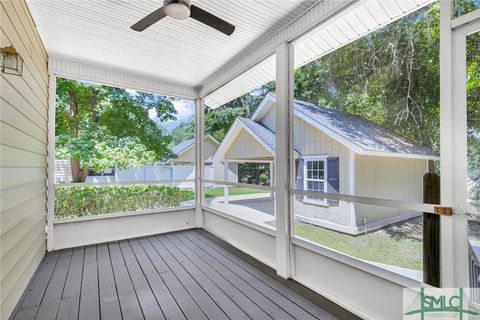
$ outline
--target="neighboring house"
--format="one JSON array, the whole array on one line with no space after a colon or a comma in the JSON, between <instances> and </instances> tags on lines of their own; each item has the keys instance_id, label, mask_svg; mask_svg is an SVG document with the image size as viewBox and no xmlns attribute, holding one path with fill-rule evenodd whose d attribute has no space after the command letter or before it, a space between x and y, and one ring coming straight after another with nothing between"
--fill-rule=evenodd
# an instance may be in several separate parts
<instances>
[{"instance_id":1,"label":"neighboring house","mask_svg":"<svg viewBox=\"0 0 480 320\"><path fill-rule=\"evenodd\" d=\"M173 164L178 165L193 165L195 161L195 138L193 138L182 142L172 148L172 152L174 153L175 157L170 160ZM211 135L207 134L204 139L204 145L205 165L212 165L212 156L219 145L221 143Z\"/></svg>"},{"instance_id":2,"label":"neighboring house","mask_svg":"<svg viewBox=\"0 0 480 320\"><path fill-rule=\"evenodd\" d=\"M214 177L221 177L222 178L216 180L223 180L224 172L224 166L222 162L214 161L213 156L220 144L220 142L208 133L205 137L204 149L205 167L204 177L208 180L214 180ZM190 139L182 142L172 148L172 152L177 156L166 162L177 166L182 165L189 165L193 167L195 160L195 139ZM229 166L229 177L228 181L233 182L238 182L237 173L238 171L236 163L231 163ZM210 183L208 186L212 186Z\"/></svg>"},{"instance_id":3,"label":"neighboring house","mask_svg":"<svg viewBox=\"0 0 480 320\"><path fill-rule=\"evenodd\" d=\"M419 202L423 202L423 175L428 171L428 160L439 160L438 154L426 148L415 145L394 134L387 129L362 118L342 112L295 100L294 109L294 148L296 189ZM298 220L352 234L379 227L413 217L420 214L397 209L386 208L301 196L297 196L294 203L295 213ZM238 118L231 127L212 158L215 163L262 162L274 162L275 144L275 95L268 94L250 119ZM220 181L221 175L214 178Z\"/></svg>"}]
</instances>

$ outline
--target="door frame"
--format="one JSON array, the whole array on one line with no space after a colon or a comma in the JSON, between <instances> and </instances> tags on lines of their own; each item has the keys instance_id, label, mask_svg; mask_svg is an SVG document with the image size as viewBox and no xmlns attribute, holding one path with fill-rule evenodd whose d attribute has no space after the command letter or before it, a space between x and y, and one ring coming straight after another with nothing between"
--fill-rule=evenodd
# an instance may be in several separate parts
<instances>
[{"instance_id":1,"label":"door frame","mask_svg":"<svg viewBox=\"0 0 480 320\"><path fill-rule=\"evenodd\" d=\"M441 92L440 102L441 176L441 204L453 207L455 214L450 217L441 217L441 265L442 287L469 287L468 262L468 213L472 212L467 201L467 116L466 105L467 101L466 82L466 39L468 35L480 31L480 8L474 11L457 18L453 18L453 1L440 1L440 84Z\"/></svg>"}]
</instances>

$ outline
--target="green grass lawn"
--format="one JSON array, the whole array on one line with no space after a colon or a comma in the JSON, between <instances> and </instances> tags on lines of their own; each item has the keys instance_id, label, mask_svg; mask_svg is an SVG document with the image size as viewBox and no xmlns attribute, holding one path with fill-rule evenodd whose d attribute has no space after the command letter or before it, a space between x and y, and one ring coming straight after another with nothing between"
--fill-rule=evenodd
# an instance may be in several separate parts
<instances>
[{"instance_id":1,"label":"green grass lawn","mask_svg":"<svg viewBox=\"0 0 480 320\"><path fill-rule=\"evenodd\" d=\"M418 270L422 270L422 235L418 231L418 225L411 222L406 222L400 225L394 225L362 235L353 236L337 232L305 223L299 222L295 222L295 235L360 259L412 269Z\"/></svg>"},{"instance_id":2,"label":"green grass lawn","mask_svg":"<svg viewBox=\"0 0 480 320\"><path fill-rule=\"evenodd\" d=\"M259 189L242 187L229 187L229 196L240 195L256 194L263 193L268 193L268 191L263 190ZM222 197L224 196L224 187L218 187L216 188L205 188L205 198L209 198ZM194 200L194 192L191 190L186 190L184 194L183 201L188 200Z\"/></svg>"},{"instance_id":3,"label":"green grass lawn","mask_svg":"<svg viewBox=\"0 0 480 320\"><path fill-rule=\"evenodd\" d=\"M268 191L264 190L251 188L241 187L230 187L229 190L229 195L242 195L253 194L264 193L268 193ZM205 197L207 198L222 197L224 196L224 189L225 188L222 187L218 188L205 188Z\"/></svg>"}]
</instances>

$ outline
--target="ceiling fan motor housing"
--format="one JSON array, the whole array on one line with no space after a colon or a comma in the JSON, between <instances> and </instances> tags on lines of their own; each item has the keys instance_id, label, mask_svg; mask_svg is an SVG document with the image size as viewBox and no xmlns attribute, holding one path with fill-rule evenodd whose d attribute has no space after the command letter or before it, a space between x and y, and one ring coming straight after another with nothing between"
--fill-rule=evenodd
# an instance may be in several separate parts
<instances>
[{"instance_id":1,"label":"ceiling fan motor housing","mask_svg":"<svg viewBox=\"0 0 480 320\"><path fill-rule=\"evenodd\" d=\"M190 0L164 0L164 8L166 15L178 20L182 20L188 18L190 15Z\"/></svg>"}]
</instances>

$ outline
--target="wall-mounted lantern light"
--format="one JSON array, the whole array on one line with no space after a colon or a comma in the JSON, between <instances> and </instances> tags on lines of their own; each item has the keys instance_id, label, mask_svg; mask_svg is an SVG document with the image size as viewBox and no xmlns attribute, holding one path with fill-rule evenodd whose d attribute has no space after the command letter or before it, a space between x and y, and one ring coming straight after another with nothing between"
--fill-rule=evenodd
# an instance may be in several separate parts
<instances>
[{"instance_id":1,"label":"wall-mounted lantern light","mask_svg":"<svg viewBox=\"0 0 480 320\"><path fill-rule=\"evenodd\" d=\"M8 47L0 48L0 54L1 52L0 61L0 69L2 73L20 76L22 76L23 70L23 59L13 46Z\"/></svg>"}]
</instances>

